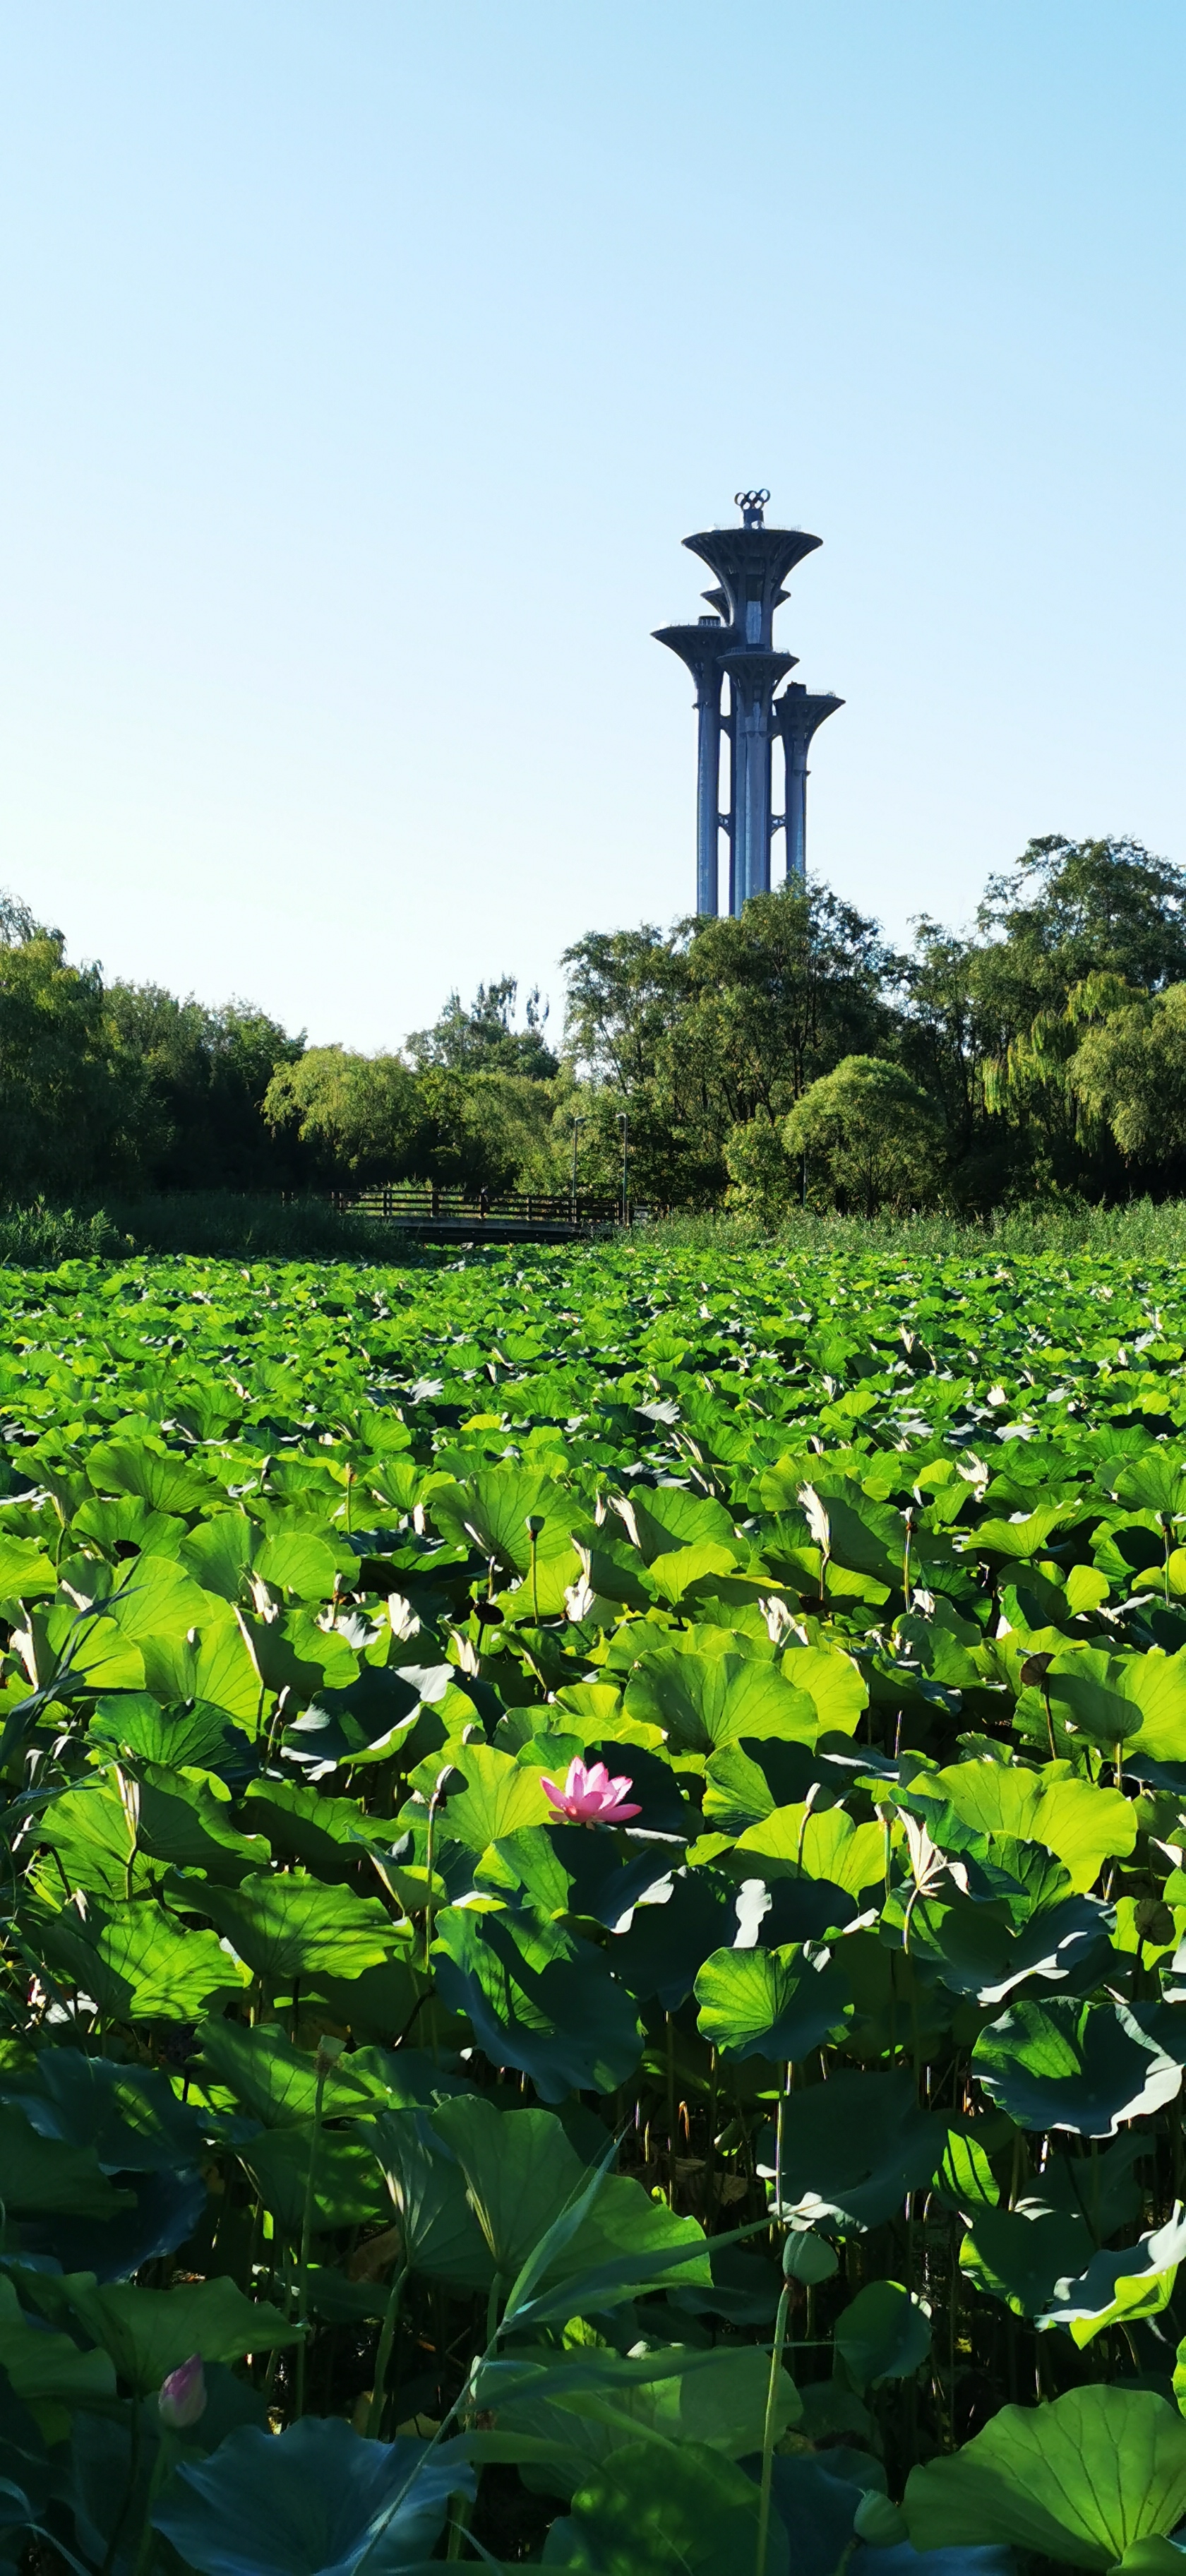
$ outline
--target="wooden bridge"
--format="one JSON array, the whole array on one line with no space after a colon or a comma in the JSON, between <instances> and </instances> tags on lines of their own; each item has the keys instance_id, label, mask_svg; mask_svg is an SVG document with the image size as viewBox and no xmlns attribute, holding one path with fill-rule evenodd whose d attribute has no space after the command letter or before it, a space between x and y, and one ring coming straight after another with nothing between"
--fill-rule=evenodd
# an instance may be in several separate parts
<instances>
[{"instance_id":1,"label":"wooden bridge","mask_svg":"<svg viewBox=\"0 0 1186 2576\"><path fill-rule=\"evenodd\" d=\"M337 1187L329 1193L330 1203L338 1212L362 1215L420 1240L442 1242L573 1241L588 1237L596 1227L630 1222L632 1211L617 1198L564 1194L500 1192L445 1185L390 1183L352 1190Z\"/></svg>"}]
</instances>

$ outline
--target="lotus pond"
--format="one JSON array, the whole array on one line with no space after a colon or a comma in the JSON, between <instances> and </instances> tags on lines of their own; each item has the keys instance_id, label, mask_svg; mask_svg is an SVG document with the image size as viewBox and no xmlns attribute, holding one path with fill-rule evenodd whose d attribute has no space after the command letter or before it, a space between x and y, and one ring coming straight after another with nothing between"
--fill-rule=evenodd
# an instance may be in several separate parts
<instances>
[{"instance_id":1,"label":"lotus pond","mask_svg":"<svg viewBox=\"0 0 1186 2576\"><path fill-rule=\"evenodd\" d=\"M397 2576L445 2558L621 2575L1001 2576L1016 2558L1166 2576L1186 2512L1182 2079L1186 2045L1186 1293L1175 1270L1125 1260L651 1251L644 1243L386 1269L166 1261L0 1273L0 1733L5 1865L0 2087L0 2548L23 2569L114 2576Z\"/></svg>"}]
</instances>

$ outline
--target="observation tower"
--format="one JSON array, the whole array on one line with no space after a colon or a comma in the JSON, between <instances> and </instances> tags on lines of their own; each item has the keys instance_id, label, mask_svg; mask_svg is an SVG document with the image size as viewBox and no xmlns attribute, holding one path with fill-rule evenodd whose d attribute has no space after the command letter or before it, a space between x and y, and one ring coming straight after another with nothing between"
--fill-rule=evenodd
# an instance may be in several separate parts
<instances>
[{"instance_id":1,"label":"observation tower","mask_svg":"<svg viewBox=\"0 0 1186 2576\"><path fill-rule=\"evenodd\" d=\"M729 836L729 913L739 915L748 896L771 889L772 836L783 831L786 880L802 889L805 879L807 749L819 725L845 702L833 694L811 695L803 684L791 682L778 698L774 693L797 659L773 648L773 614L789 595L783 584L796 565L822 542L814 534L765 525L766 489L736 494L742 525L690 535L683 542L713 573L715 586L702 594L711 611L693 623L656 629L656 638L678 655L692 673L698 719L696 912L718 914L720 833ZM773 743L782 744L783 811L772 807ZM720 768L722 735L729 744L730 807L721 811ZM724 681L729 680L729 709L721 710Z\"/></svg>"}]
</instances>

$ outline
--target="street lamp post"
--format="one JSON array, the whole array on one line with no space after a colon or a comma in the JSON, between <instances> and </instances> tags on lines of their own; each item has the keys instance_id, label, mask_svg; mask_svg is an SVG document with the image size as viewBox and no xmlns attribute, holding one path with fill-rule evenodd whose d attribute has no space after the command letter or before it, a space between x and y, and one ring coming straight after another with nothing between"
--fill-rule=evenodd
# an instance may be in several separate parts
<instances>
[{"instance_id":1,"label":"street lamp post","mask_svg":"<svg viewBox=\"0 0 1186 2576\"><path fill-rule=\"evenodd\" d=\"M573 1222L575 1223L577 1211L578 1172L578 1138L580 1129L585 1122L582 1118L574 1117L572 1123L571 1201Z\"/></svg>"},{"instance_id":2,"label":"street lamp post","mask_svg":"<svg viewBox=\"0 0 1186 2576\"><path fill-rule=\"evenodd\" d=\"M618 1122L621 1132L621 1221L625 1226L630 1223L629 1208L628 1148L628 1114L619 1112Z\"/></svg>"}]
</instances>

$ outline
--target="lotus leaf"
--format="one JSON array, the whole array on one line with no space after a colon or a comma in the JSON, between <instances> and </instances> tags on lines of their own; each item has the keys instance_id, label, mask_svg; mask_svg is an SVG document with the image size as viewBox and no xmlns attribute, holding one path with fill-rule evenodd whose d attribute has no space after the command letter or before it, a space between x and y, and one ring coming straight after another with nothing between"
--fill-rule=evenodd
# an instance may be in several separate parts
<instances>
[{"instance_id":1,"label":"lotus leaf","mask_svg":"<svg viewBox=\"0 0 1186 2576\"><path fill-rule=\"evenodd\" d=\"M962 2542L1003 2542L1079 2568L1103 2572L1120 2565L1134 2544L1172 2532L1186 2512L1186 2424L1164 2400L1148 2391L1093 2385L1073 2389L1053 2402L1031 2410L1008 2405L960 2452L911 2471L903 2504L912 2542L919 2551Z\"/></svg>"},{"instance_id":2,"label":"lotus leaf","mask_svg":"<svg viewBox=\"0 0 1186 2576\"><path fill-rule=\"evenodd\" d=\"M1091 2137L1115 2136L1122 2121L1133 2119L1174 2098L1181 2086L1182 2067L1163 2053L1122 2005L1056 1999L1046 2003L1018 2002L979 2035L973 2053L974 2070L985 2091L1024 2129L1064 2128Z\"/></svg>"},{"instance_id":3,"label":"lotus leaf","mask_svg":"<svg viewBox=\"0 0 1186 2576\"><path fill-rule=\"evenodd\" d=\"M796 1944L770 1949L718 1949L703 1963L695 1981L699 2028L723 2058L761 2056L777 2060L801 2060L842 2025L853 2009L842 1965L826 1951L813 1953Z\"/></svg>"},{"instance_id":4,"label":"lotus leaf","mask_svg":"<svg viewBox=\"0 0 1186 2576\"><path fill-rule=\"evenodd\" d=\"M473 2494L473 2476L460 2445L450 2443L433 2452L425 2442L402 2438L389 2445L363 2439L341 2419L305 2417L277 2437L251 2426L231 2434L206 2461L182 2463L155 2507L152 2519L198 2576L354 2576L365 2560L368 2576L395 2576L427 2559L442 2528L449 2496Z\"/></svg>"}]
</instances>

